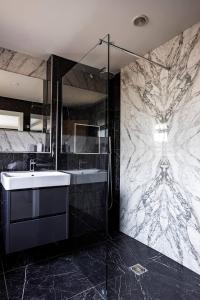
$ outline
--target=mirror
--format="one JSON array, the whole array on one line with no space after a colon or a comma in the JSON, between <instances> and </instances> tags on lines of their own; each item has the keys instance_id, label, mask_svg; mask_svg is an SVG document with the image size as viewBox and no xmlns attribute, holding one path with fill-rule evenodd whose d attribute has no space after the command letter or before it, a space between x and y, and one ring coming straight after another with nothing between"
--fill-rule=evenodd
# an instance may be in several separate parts
<instances>
[{"instance_id":1,"label":"mirror","mask_svg":"<svg viewBox=\"0 0 200 300\"><path fill-rule=\"evenodd\" d=\"M106 153L107 142L106 135L106 110L107 88L107 77L103 77L99 69L80 64L76 64L73 68L64 75L62 79L62 121L61 148L63 153L90 154L95 154Z\"/></svg>"},{"instance_id":2,"label":"mirror","mask_svg":"<svg viewBox=\"0 0 200 300\"><path fill-rule=\"evenodd\" d=\"M51 106L47 98L47 82L41 79L15 73L9 72L4 70L0 70L0 146L0 152L37 152L48 153L52 150L50 148L51 124Z\"/></svg>"},{"instance_id":3,"label":"mirror","mask_svg":"<svg viewBox=\"0 0 200 300\"><path fill-rule=\"evenodd\" d=\"M100 153L100 126L95 125L91 125L74 123L74 153L80 153L78 154L87 153L89 154L94 153Z\"/></svg>"}]
</instances>

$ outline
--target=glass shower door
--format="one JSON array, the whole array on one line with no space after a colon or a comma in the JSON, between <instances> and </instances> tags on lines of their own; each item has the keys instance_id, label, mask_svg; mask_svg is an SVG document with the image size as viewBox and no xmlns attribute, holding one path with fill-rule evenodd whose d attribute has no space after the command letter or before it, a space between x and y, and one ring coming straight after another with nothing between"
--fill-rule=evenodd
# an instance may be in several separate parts
<instances>
[{"instance_id":1,"label":"glass shower door","mask_svg":"<svg viewBox=\"0 0 200 300\"><path fill-rule=\"evenodd\" d=\"M73 64L69 61L65 59L64 66L65 70L62 75L62 82L61 97L62 101L61 112L61 138L60 151L58 157L58 169L62 170L71 174L71 184L69 188L69 235L70 239L74 244L74 251L73 255L77 266L87 279L89 283L89 288L86 294L89 300L95 295L96 299L106 298L107 262L107 248L106 250L107 228L108 176L108 85L109 53L107 45L101 45L98 43L77 63ZM108 35L103 40L108 41Z\"/></svg>"}]
</instances>

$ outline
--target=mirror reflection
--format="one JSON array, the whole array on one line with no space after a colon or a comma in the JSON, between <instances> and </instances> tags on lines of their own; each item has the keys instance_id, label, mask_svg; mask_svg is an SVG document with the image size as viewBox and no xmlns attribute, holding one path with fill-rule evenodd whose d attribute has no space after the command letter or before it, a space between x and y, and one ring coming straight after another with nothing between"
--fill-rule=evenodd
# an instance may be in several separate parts
<instances>
[{"instance_id":1,"label":"mirror reflection","mask_svg":"<svg viewBox=\"0 0 200 300\"><path fill-rule=\"evenodd\" d=\"M62 85L62 101L63 105L62 110L62 152L85 154L94 154L105 153L107 149L106 138L106 109L107 87L107 74L101 70L81 64L78 64L63 76Z\"/></svg>"},{"instance_id":2,"label":"mirror reflection","mask_svg":"<svg viewBox=\"0 0 200 300\"><path fill-rule=\"evenodd\" d=\"M50 104L47 99L47 94L46 81L41 79L14 73L2 70L0 70L0 152L50 152L50 136L51 120L50 115L51 109Z\"/></svg>"},{"instance_id":3,"label":"mirror reflection","mask_svg":"<svg viewBox=\"0 0 200 300\"><path fill-rule=\"evenodd\" d=\"M74 152L77 153L89 153L87 154L94 153L100 153L100 133L99 135L100 130L100 126L95 125L91 125L74 123Z\"/></svg>"}]
</instances>

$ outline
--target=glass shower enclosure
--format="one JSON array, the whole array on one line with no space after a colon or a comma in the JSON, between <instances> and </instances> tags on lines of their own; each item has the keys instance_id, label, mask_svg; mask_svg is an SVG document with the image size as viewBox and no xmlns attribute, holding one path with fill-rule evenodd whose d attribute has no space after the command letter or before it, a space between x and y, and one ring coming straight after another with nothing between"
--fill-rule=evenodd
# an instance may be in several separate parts
<instances>
[{"instance_id":1,"label":"glass shower enclosure","mask_svg":"<svg viewBox=\"0 0 200 300\"><path fill-rule=\"evenodd\" d=\"M78 266L83 274L88 278L99 298L106 299L107 265L107 247L106 242L108 231L107 224L108 210L109 171L108 173L109 159L109 151L108 134L109 130L108 109L108 90L109 82L108 78L109 70L109 45L98 42L95 46L90 49L78 63L69 60L63 59L60 64L61 76L61 88L58 87L59 98L58 101L58 111L60 122L58 124L60 137L57 137L59 143L58 147L57 164L57 168L71 174L71 184L69 188L69 238L75 244L74 253L81 253L81 257L78 261ZM109 43L109 34L102 39Z\"/></svg>"}]
</instances>

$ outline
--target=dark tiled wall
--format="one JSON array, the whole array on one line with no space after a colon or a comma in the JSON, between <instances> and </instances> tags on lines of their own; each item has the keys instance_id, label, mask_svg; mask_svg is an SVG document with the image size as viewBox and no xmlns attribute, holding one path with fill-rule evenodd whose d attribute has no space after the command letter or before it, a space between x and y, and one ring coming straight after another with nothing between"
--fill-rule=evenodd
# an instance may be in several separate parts
<instances>
[{"instance_id":1,"label":"dark tiled wall","mask_svg":"<svg viewBox=\"0 0 200 300\"><path fill-rule=\"evenodd\" d=\"M37 159L38 165L36 168L38 170L43 169L47 169L51 170L54 169L53 159L52 159L51 155L46 153L44 154L38 153L40 154L34 153L0 153L0 172L5 171L11 170L12 165L13 166L12 170L21 171L28 171L29 169L29 165L30 159Z\"/></svg>"},{"instance_id":2,"label":"dark tiled wall","mask_svg":"<svg viewBox=\"0 0 200 300\"><path fill-rule=\"evenodd\" d=\"M70 222L69 231L70 237L79 237L85 235L93 235L91 234L105 235L106 231L106 183L98 183L94 184L71 185L69 189L70 199L69 197L70 209Z\"/></svg>"},{"instance_id":3,"label":"dark tiled wall","mask_svg":"<svg viewBox=\"0 0 200 300\"><path fill-rule=\"evenodd\" d=\"M79 167L79 161L81 161L85 162L84 168L90 168L107 169L107 161L108 157L107 154L102 154L98 155L94 154L89 155L81 154L77 154L69 153L71 154L62 153L60 155L59 153L58 165L58 169L63 170L67 170L78 169Z\"/></svg>"},{"instance_id":4,"label":"dark tiled wall","mask_svg":"<svg viewBox=\"0 0 200 300\"><path fill-rule=\"evenodd\" d=\"M102 121L106 122L105 121L106 113L106 109L105 100L104 100L92 105L77 106L73 107L68 107L64 106L63 109L63 118L64 120L69 118L73 120L86 120L90 121L90 124L97 124L95 125L101 124Z\"/></svg>"}]
</instances>

